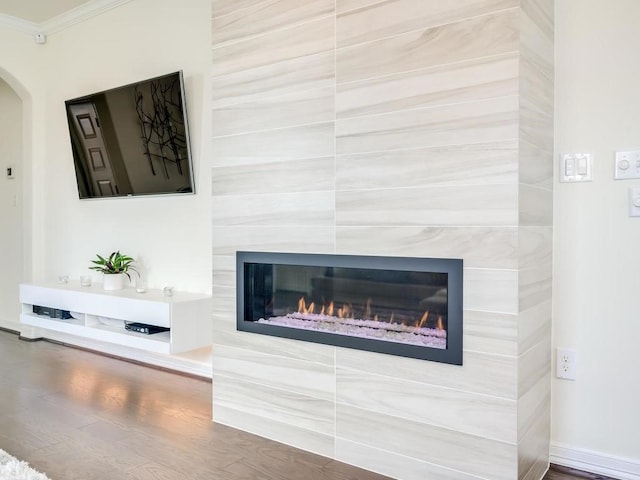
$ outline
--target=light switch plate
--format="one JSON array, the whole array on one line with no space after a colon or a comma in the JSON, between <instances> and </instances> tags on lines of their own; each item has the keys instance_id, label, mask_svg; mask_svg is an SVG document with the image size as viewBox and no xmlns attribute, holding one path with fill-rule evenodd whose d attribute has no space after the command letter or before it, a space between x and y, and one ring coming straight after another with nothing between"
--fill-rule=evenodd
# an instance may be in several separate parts
<instances>
[{"instance_id":1,"label":"light switch plate","mask_svg":"<svg viewBox=\"0 0 640 480\"><path fill-rule=\"evenodd\" d=\"M640 187L629 188L629 217L640 217Z\"/></svg>"},{"instance_id":2,"label":"light switch plate","mask_svg":"<svg viewBox=\"0 0 640 480\"><path fill-rule=\"evenodd\" d=\"M593 154L587 153L566 153L561 155L560 160L560 173L559 177L561 182L583 182L592 181L592 172Z\"/></svg>"},{"instance_id":3,"label":"light switch plate","mask_svg":"<svg viewBox=\"0 0 640 480\"><path fill-rule=\"evenodd\" d=\"M634 151L624 151L616 152L615 159L615 166L614 179L633 179L640 178L640 150Z\"/></svg>"}]
</instances>

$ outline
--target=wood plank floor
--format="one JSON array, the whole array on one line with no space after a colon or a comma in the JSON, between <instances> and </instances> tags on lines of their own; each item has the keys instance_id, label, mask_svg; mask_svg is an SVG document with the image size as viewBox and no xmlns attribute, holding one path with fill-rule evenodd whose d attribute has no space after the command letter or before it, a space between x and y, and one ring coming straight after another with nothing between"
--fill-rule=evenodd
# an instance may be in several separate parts
<instances>
[{"instance_id":1,"label":"wood plank floor","mask_svg":"<svg viewBox=\"0 0 640 480\"><path fill-rule=\"evenodd\" d=\"M590 473L556 465L552 465L550 470L544 478L544 480L568 480L572 479L581 480L617 480L611 477Z\"/></svg>"},{"instance_id":2,"label":"wood plank floor","mask_svg":"<svg viewBox=\"0 0 640 480\"><path fill-rule=\"evenodd\" d=\"M237 480L261 479L268 480L381 480L385 477L227 427L212 423L211 383L48 342L24 342L12 333L0 331L0 447L56 480L180 479ZM545 480L604 479L596 476L586 477L560 471L549 471Z\"/></svg>"}]
</instances>

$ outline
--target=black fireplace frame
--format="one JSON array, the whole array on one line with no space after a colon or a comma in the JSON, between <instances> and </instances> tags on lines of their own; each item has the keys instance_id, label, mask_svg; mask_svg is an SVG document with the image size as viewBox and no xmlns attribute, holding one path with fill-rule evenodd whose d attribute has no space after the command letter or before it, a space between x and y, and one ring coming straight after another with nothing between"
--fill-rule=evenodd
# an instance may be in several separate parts
<instances>
[{"instance_id":1,"label":"black fireplace frame","mask_svg":"<svg viewBox=\"0 0 640 480\"><path fill-rule=\"evenodd\" d=\"M395 257L325 254L258 252L238 251L236 255L237 319L237 330L242 331L329 345L458 365L462 365L463 321L463 259L426 258L418 257ZM257 263L308 266L353 268L442 273L447 273L447 315L448 319L447 336L447 348L443 349L370 339L268 324L245 320L245 265Z\"/></svg>"}]
</instances>

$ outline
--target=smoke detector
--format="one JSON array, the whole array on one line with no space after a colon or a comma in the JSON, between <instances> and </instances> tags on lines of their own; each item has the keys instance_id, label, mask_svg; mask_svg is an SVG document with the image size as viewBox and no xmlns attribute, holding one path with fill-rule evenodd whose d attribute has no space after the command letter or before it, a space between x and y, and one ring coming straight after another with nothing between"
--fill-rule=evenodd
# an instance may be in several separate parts
<instances>
[{"instance_id":1,"label":"smoke detector","mask_svg":"<svg viewBox=\"0 0 640 480\"><path fill-rule=\"evenodd\" d=\"M35 33L33 36L35 43L40 44L45 44L46 42L46 35L42 33Z\"/></svg>"}]
</instances>

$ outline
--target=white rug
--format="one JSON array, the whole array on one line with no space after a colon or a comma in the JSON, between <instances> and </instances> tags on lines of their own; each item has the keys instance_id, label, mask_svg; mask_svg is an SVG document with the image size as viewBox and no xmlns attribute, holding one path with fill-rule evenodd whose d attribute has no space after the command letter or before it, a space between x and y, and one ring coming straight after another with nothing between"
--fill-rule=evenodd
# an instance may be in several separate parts
<instances>
[{"instance_id":1,"label":"white rug","mask_svg":"<svg viewBox=\"0 0 640 480\"><path fill-rule=\"evenodd\" d=\"M4 450L0 449L0 480L50 480L47 476L33 469L25 462L19 460L5 452Z\"/></svg>"}]
</instances>

